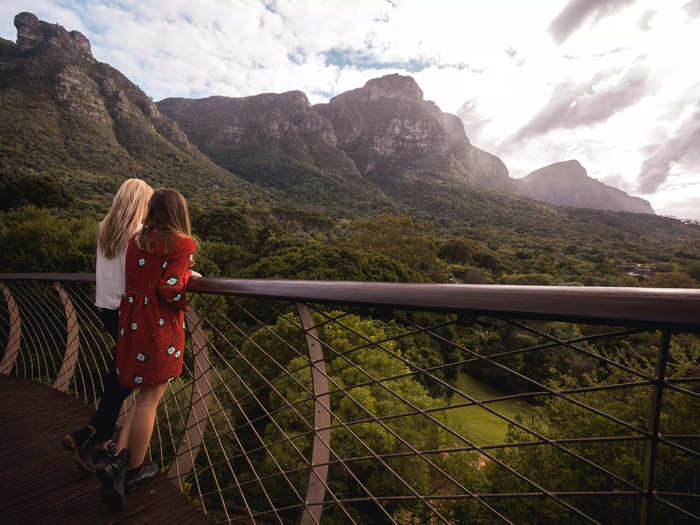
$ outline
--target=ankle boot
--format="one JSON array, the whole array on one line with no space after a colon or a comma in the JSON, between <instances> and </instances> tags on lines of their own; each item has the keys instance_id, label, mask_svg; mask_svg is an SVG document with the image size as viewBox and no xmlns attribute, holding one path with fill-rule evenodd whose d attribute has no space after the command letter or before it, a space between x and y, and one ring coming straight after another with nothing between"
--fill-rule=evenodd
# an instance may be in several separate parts
<instances>
[{"instance_id":1,"label":"ankle boot","mask_svg":"<svg viewBox=\"0 0 700 525\"><path fill-rule=\"evenodd\" d=\"M159 465L152 463L147 463L144 461L140 466L134 469L129 469L126 475L125 485L126 493L133 491L138 485L155 477L160 470Z\"/></svg>"},{"instance_id":2,"label":"ankle boot","mask_svg":"<svg viewBox=\"0 0 700 525\"><path fill-rule=\"evenodd\" d=\"M108 461L99 465L97 471L98 476L103 485L103 497L112 511L118 512L124 509L126 505L125 492L126 494L125 483L129 460L129 453L128 449L123 449L120 453L113 457Z\"/></svg>"},{"instance_id":3,"label":"ankle boot","mask_svg":"<svg viewBox=\"0 0 700 525\"><path fill-rule=\"evenodd\" d=\"M95 448L93 454L92 461L96 469L97 469L100 464L109 462L114 457L117 447L117 443L111 442L103 449L99 448Z\"/></svg>"},{"instance_id":4,"label":"ankle boot","mask_svg":"<svg viewBox=\"0 0 700 525\"><path fill-rule=\"evenodd\" d=\"M95 435L91 428L86 425L73 431L64 437L62 441L64 448L72 454L73 459L77 466L86 472L93 473L97 470L93 458L95 443Z\"/></svg>"}]
</instances>

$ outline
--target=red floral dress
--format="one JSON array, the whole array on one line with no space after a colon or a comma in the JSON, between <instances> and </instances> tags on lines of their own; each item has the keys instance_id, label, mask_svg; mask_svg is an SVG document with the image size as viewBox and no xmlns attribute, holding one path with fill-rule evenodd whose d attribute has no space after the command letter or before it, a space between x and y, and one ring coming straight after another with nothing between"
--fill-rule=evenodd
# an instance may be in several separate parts
<instances>
[{"instance_id":1,"label":"red floral dress","mask_svg":"<svg viewBox=\"0 0 700 525\"><path fill-rule=\"evenodd\" d=\"M190 237L174 237L166 256L167 242L163 240L156 244L152 253L139 249L133 236L128 243L126 255L125 280L125 292L121 300L119 318L119 329L116 356L116 373L122 385L133 388L144 388L165 382L179 376L182 370L185 336L184 313L187 309L185 290L191 273L190 268L195 245Z\"/></svg>"}]
</instances>

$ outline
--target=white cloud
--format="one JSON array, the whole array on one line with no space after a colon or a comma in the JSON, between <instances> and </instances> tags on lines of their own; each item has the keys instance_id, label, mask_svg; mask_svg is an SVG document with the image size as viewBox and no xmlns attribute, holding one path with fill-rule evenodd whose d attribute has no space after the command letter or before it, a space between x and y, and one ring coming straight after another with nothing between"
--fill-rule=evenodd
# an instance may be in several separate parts
<instances>
[{"instance_id":1,"label":"white cloud","mask_svg":"<svg viewBox=\"0 0 700 525\"><path fill-rule=\"evenodd\" d=\"M688 218L700 221L700 175L696 174L693 178L685 175L677 175L669 177L666 182L651 198L652 204L658 214L673 216L680 218Z\"/></svg>"}]
</instances>

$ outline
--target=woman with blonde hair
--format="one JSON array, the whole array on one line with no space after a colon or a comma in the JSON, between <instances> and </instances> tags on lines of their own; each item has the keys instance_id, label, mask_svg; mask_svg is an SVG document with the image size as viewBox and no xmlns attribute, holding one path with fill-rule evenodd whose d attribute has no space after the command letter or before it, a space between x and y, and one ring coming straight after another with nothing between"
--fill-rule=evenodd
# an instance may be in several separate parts
<instances>
[{"instance_id":1,"label":"woman with blonde hair","mask_svg":"<svg viewBox=\"0 0 700 525\"><path fill-rule=\"evenodd\" d=\"M114 457L98 466L98 474L104 486L104 494L114 511L125 507L125 495L139 484L154 477L159 471L159 465L144 462L153 429L156 409L169 381L179 376L182 372L185 337L184 313L188 308L185 294L189 278L201 276L190 269L196 245L191 235L190 223L186 201L178 191L163 188L152 195L142 230L130 239L126 252L125 295L121 298L116 358L116 373L119 382L125 390L139 389L139 393L120 434L118 448Z\"/></svg>"},{"instance_id":2,"label":"woman with blonde hair","mask_svg":"<svg viewBox=\"0 0 700 525\"><path fill-rule=\"evenodd\" d=\"M115 195L109 212L99 225L97 239L96 272L96 295L95 304L99 308L102 321L105 329L116 343L118 336L119 305L125 289L125 262L127 245L130 238L141 229L153 190L145 181L131 177L123 183ZM88 472L95 472L98 465L110 459L108 449L124 399L133 391L119 384L114 363L104 381L104 392L97 412L88 424L68 434L63 441L64 447L71 452L77 465Z\"/></svg>"}]
</instances>

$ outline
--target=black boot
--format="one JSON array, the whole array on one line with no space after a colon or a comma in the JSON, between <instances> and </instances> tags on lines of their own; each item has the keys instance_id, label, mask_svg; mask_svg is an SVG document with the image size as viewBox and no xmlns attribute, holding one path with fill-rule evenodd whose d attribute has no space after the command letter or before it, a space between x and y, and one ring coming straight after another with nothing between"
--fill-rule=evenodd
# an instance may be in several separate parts
<instances>
[{"instance_id":1,"label":"black boot","mask_svg":"<svg viewBox=\"0 0 700 525\"><path fill-rule=\"evenodd\" d=\"M115 455L117 444L113 442L110 442L105 449L95 448L93 454L92 461L97 470L100 464L110 462Z\"/></svg>"},{"instance_id":2,"label":"black boot","mask_svg":"<svg viewBox=\"0 0 700 525\"><path fill-rule=\"evenodd\" d=\"M112 511L118 512L124 509L126 505L125 494L125 481L128 468L129 458L129 454L128 449L123 449L120 453L113 457L110 461L100 464L97 470L98 476L103 486L103 497Z\"/></svg>"},{"instance_id":3,"label":"black boot","mask_svg":"<svg viewBox=\"0 0 700 525\"><path fill-rule=\"evenodd\" d=\"M128 493L134 490L136 486L155 477L160 470L159 465L152 463L147 463L144 461L140 466L134 469L131 469L127 472L125 484L126 492Z\"/></svg>"},{"instance_id":4,"label":"black boot","mask_svg":"<svg viewBox=\"0 0 700 525\"><path fill-rule=\"evenodd\" d=\"M92 429L86 425L76 430L65 436L62 442L65 449L72 453L74 462L83 470L90 473L96 472L96 466L93 460L93 456L95 448L95 435Z\"/></svg>"}]
</instances>

